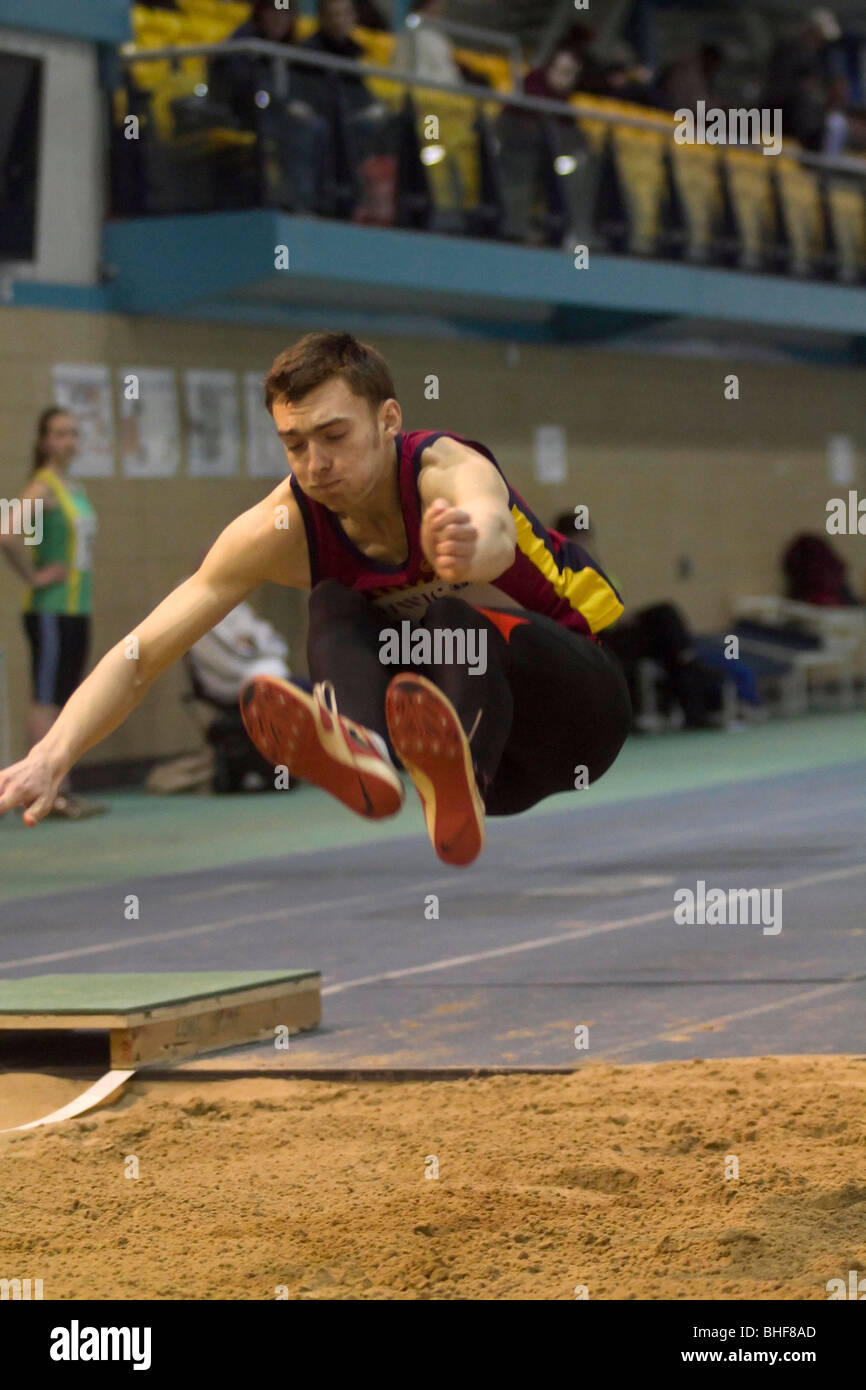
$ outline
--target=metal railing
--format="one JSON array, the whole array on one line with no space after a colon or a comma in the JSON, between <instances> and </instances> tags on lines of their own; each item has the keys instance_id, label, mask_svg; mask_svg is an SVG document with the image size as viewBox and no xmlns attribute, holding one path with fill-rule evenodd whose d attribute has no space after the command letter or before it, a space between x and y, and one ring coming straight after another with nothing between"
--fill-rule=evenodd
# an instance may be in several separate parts
<instances>
[{"instance_id":1,"label":"metal railing","mask_svg":"<svg viewBox=\"0 0 866 1390\"><path fill-rule=\"evenodd\" d=\"M448 94L563 118L570 115L576 120L584 114L611 124L623 124L638 128L671 131L673 117L660 112L658 117L641 115L627 116L592 106L584 111L568 102L561 102L515 93L506 93L468 83L452 84L401 72L394 68L367 64L294 45L275 44L264 40L246 39L236 42L177 46L154 49L121 49L121 61L128 67L138 63L167 61L178 67L184 59L198 57L258 56L273 59L275 84L278 70L284 75L274 93L281 97L289 95L288 70L293 67L315 67L356 76L390 81L400 86L440 91Z\"/></svg>"},{"instance_id":2,"label":"metal railing","mask_svg":"<svg viewBox=\"0 0 866 1390\"><path fill-rule=\"evenodd\" d=\"M227 58L244 55L271 58L273 66L273 95L286 100L291 94L290 70L297 67L314 68L366 78L385 80L407 88L420 88L471 99L478 104L489 103L563 119L570 115L576 122L584 117L610 125L672 134L675 113L658 110L658 114L647 114L644 108L633 114L608 110L594 103L581 103L578 92L575 101L556 101L515 92L507 93L469 83L453 84L402 72L394 68L364 63L295 45L277 44L258 39L140 49L125 44L118 53L121 61L127 68L139 63L164 61L177 68L187 58ZM854 175L866 179L866 159L851 155L830 156L806 151L798 146L790 154L804 165L823 171ZM754 145L719 146L719 148L762 148Z\"/></svg>"}]
</instances>

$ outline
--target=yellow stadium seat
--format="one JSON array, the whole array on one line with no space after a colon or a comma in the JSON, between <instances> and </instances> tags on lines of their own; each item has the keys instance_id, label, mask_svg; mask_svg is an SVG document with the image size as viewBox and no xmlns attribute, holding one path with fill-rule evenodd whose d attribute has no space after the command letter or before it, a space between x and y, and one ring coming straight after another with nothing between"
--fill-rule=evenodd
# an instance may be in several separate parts
<instances>
[{"instance_id":1,"label":"yellow stadium seat","mask_svg":"<svg viewBox=\"0 0 866 1390\"><path fill-rule=\"evenodd\" d=\"M775 242L775 214L770 166L774 162L761 154L747 150L728 147L722 156L728 179L728 186L741 240L740 265L747 269L761 269L767 262Z\"/></svg>"},{"instance_id":2,"label":"yellow stadium seat","mask_svg":"<svg viewBox=\"0 0 866 1390\"><path fill-rule=\"evenodd\" d=\"M674 143L669 146L672 178L682 205L686 228L685 254L688 259L705 260L710 259L721 227L723 212L723 196L720 159L717 148L698 145L678 145Z\"/></svg>"},{"instance_id":3,"label":"yellow stadium seat","mask_svg":"<svg viewBox=\"0 0 866 1390\"><path fill-rule=\"evenodd\" d=\"M249 18L252 6L247 3L239 3L235 0L177 0L179 10L184 13L191 14L209 14L226 25L230 30L238 27Z\"/></svg>"},{"instance_id":4,"label":"yellow stadium seat","mask_svg":"<svg viewBox=\"0 0 866 1390\"><path fill-rule=\"evenodd\" d=\"M789 271L796 275L808 275L816 271L824 246L824 229L820 187L816 173L789 156L778 156L770 161L776 178L781 211L789 248Z\"/></svg>"},{"instance_id":5,"label":"yellow stadium seat","mask_svg":"<svg viewBox=\"0 0 866 1390\"><path fill-rule=\"evenodd\" d=\"M657 250L662 224L662 212L666 181L664 154L667 141L662 131L648 130L620 125L612 127L611 148L627 209L628 219L628 251L632 254L652 255Z\"/></svg>"},{"instance_id":6,"label":"yellow stadium seat","mask_svg":"<svg viewBox=\"0 0 866 1390\"><path fill-rule=\"evenodd\" d=\"M385 67L391 66L396 41L393 34L359 27L353 31L352 37L363 49L362 61L374 66Z\"/></svg>"},{"instance_id":7,"label":"yellow stadium seat","mask_svg":"<svg viewBox=\"0 0 866 1390\"><path fill-rule=\"evenodd\" d=\"M413 89L418 138L422 154L426 151L444 151L443 157L425 165L436 211L447 216L456 216L477 206L480 195L480 168L478 138L475 128L477 105L472 98L419 87ZM431 139L429 133L429 117L435 117L438 122L438 136Z\"/></svg>"},{"instance_id":8,"label":"yellow stadium seat","mask_svg":"<svg viewBox=\"0 0 866 1390\"><path fill-rule=\"evenodd\" d=\"M182 25L182 16L175 12L164 10L157 10L141 5L134 5L131 11L133 35L136 46L155 46L154 40L163 45L176 42Z\"/></svg>"},{"instance_id":9,"label":"yellow stadium seat","mask_svg":"<svg viewBox=\"0 0 866 1390\"><path fill-rule=\"evenodd\" d=\"M469 49L457 49L454 54L457 61L487 79L493 89L502 93L513 93L512 67L508 58L501 54L485 53ZM518 80L522 74L518 72Z\"/></svg>"},{"instance_id":10,"label":"yellow stadium seat","mask_svg":"<svg viewBox=\"0 0 866 1390\"><path fill-rule=\"evenodd\" d=\"M180 43L187 44L221 43L232 33L235 26L227 26L223 18L216 17L206 12L190 13L183 16Z\"/></svg>"},{"instance_id":11,"label":"yellow stadium seat","mask_svg":"<svg viewBox=\"0 0 866 1390\"><path fill-rule=\"evenodd\" d=\"M610 112L611 103L603 98L599 98L586 94L579 94L571 98L570 102L578 116L581 130L586 137L594 153L598 155L603 150L608 135L612 127L610 122L599 118L596 113L603 112Z\"/></svg>"},{"instance_id":12,"label":"yellow stadium seat","mask_svg":"<svg viewBox=\"0 0 866 1390\"><path fill-rule=\"evenodd\" d=\"M851 283L862 280L866 271L866 205L860 188L843 179L829 179L827 187L827 200L829 219L838 260L837 275L840 280Z\"/></svg>"}]
</instances>

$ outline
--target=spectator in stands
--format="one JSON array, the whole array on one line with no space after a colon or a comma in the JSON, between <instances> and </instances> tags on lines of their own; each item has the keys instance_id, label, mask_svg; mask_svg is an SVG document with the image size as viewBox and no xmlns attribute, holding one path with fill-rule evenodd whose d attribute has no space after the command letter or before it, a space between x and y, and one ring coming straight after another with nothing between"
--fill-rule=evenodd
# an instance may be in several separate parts
<instances>
[{"instance_id":1,"label":"spectator in stands","mask_svg":"<svg viewBox=\"0 0 866 1390\"><path fill-rule=\"evenodd\" d=\"M832 156L842 154L848 151L861 153L866 150L866 115L863 111L852 108L851 101L850 84L846 76L840 75L831 79L827 88L827 102L822 153Z\"/></svg>"},{"instance_id":2,"label":"spectator in stands","mask_svg":"<svg viewBox=\"0 0 866 1390\"><path fill-rule=\"evenodd\" d=\"M273 0L253 0L251 17L230 35L230 40L242 40L246 38L255 38L269 41L289 44L294 41L296 22L293 14L287 9L276 9Z\"/></svg>"},{"instance_id":3,"label":"spectator in stands","mask_svg":"<svg viewBox=\"0 0 866 1390\"><path fill-rule=\"evenodd\" d=\"M556 49L546 64L529 72L524 81L524 91L526 95L553 101L567 102L576 90L582 67L581 58L572 46L567 44Z\"/></svg>"},{"instance_id":4,"label":"spectator in stands","mask_svg":"<svg viewBox=\"0 0 866 1390\"><path fill-rule=\"evenodd\" d=\"M225 57L221 55L210 64L209 93L215 101L226 104L243 127L252 124L256 93L260 91L271 93L273 85L273 62L269 58L227 53ZM273 0L254 0L252 13L249 19L230 35L225 43L229 44L251 40L260 40L287 45L295 43L296 21L289 11L275 9Z\"/></svg>"},{"instance_id":5,"label":"spectator in stands","mask_svg":"<svg viewBox=\"0 0 866 1390\"><path fill-rule=\"evenodd\" d=\"M689 110L695 112L698 101L704 101L708 108L720 105L716 90L717 75L726 56L720 45L714 42L703 43L696 52L676 59L659 74L652 97L653 104L670 111Z\"/></svg>"},{"instance_id":6,"label":"spectator in stands","mask_svg":"<svg viewBox=\"0 0 866 1390\"><path fill-rule=\"evenodd\" d=\"M600 65L602 76L601 94L620 101L646 104L650 98L650 86L653 74L650 69L638 63L634 49L623 41L618 40L608 46Z\"/></svg>"},{"instance_id":7,"label":"spectator in stands","mask_svg":"<svg viewBox=\"0 0 866 1390\"><path fill-rule=\"evenodd\" d=\"M319 29L301 46L312 51L361 62L364 58L363 48L350 36L358 23L357 14L353 0L318 0ZM374 101L360 74L317 69L310 76L306 89L315 106L321 108L323 98L337 88L352 113L357 112L373 105Z\"/></svg>"},{"instance_id":8,"label":"spectator in stands","mask_svg":"<svg viewBox=\"0 0 866 1390\"><path fill-rule=\"evenodd\" d=\"M288 11L274 8L273 0L255 0L251 17L226 40L224 52L210 61L209 90L211 101L227 109L239 127L257 132L261 148L274 152L274 159L259 159L257 179L266 186L257 188L257 197L291 211L310 212L325 210L322 206L323 165L330 135L327 122L302 95L299 86L297 65L288 71L288 101L280 97L284 90L271 57L232 52L234 46L248 40L262 40L288 47L296 44L296 20Z\"/></svg>"},{"instance_id":9,"label":"spectator in stands","mask_svg":"<svg viewBox=\"0 0 866 1390\"><path fill-rule=\"evenodd\" d=\"M229 47L224 57L222 53L211 61L209 84L211 98L229 106L241 125L250 126L257 91L272 92L274 70L271 58L233 53ZM251 17L225 40L226 46L251 40L259 40L288 45L295 44L295 18L287 11L275 9L271 0L255 0Z\"/></svg>"},{"instance_id":10,"label":"spectator in stands","mask_svg":"<svg viewBox=\"0 0 866 1390\"><path fill-rule=\"evenodd\" d=\"M372 30L389 31L391 26L383 16L374 0L355 0L355 5L358 23L361 27Z\"/></svg>"},{"instance_id":11,"label":"spectator in stands","mask_svg":"<svg viewBox=\"0 0 866 1390\"><path fill-rule=\"evenodd\" d=\"M819 151L824 147L825 129L829 106L829 89L832 79L841 75L836 46L842 32L836 17L829 9L819 8L811 11L794 36L779 42L771 55L760 105L782 110L783 135L794 137L807 149Z\"/></svg>"},{"instance_id":12,"label":"spectator in stands","mask_svg":"<svg viewBox=\"0 0 866 1390\"><path fill-rule=\"evenodd\" d=\"M407 28L398 37L393 58L393 66L398 70L424 79L457 85L463 81L463 73L455 57L453 44L445 31L422 21L444 19L446 14L445 0L413 0Z\"/></svg>"}]
</instances>

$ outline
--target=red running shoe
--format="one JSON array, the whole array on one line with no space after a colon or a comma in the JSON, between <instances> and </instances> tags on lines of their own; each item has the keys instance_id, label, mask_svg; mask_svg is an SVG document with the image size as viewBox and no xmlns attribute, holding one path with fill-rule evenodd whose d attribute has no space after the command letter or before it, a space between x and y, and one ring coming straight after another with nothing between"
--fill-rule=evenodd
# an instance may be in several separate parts
<instances>
[{"instance_id":1,"label":"red running shoe","mask_svg":"<svg viewBox=\"0 0 866 1390\"><path fill-rule=\"evenodd\" d=\"M427 678L401 672L392 679L386 692L386 717L392 745L417 789L424 808L429 836L439 858L452 865L465 866L473 862L483 849L485 808L477 787L468 739L451 701Z\"/></svg>"},{"instance_id":2,"label":"red running shoe","mask_svg":"<svg viewBox=\"0 0 866 1390\"><path fill-rule=\"evenodd\" d=\"M240 704L245 729L261 754L274 766L286 766L291 774L328 792L357 814L374 820L394 815L404 803L404 787L387 753L385 742L380 736L338 713L333 685L328 681L319 683L310 691L297 681L259 675L247 683L241 691Z\"/></svg>"}]
</instances>

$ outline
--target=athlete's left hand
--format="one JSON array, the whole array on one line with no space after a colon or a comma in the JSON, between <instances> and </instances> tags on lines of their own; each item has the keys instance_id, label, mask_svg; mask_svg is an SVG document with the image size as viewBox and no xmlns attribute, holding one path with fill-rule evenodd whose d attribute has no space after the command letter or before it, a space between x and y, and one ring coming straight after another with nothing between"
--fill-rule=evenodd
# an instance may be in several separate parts
<instances>
[{"instance_id":1,"label":"athlete's left hand","mask_svg":"<svg viewBox=\"0 0 866 1390\"><path fill-rule=\"evenodd\" d=\"M478 539L478 532L467 512L439 497L428 507L424 515L421 528L421 546L426 557L438 576L450 582L459 583L469 580Z\"/></svg>"}]
</instances>

